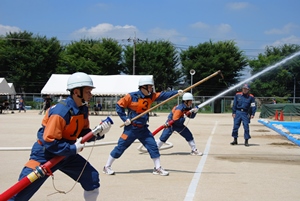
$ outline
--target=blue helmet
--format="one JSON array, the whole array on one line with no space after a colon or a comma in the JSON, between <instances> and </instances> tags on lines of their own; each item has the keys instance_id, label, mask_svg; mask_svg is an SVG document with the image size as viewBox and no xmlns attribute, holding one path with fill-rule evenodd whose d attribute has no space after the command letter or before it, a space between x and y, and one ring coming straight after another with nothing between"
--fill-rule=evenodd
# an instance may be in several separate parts
<instances>
[{"instance_id":1,"label":"blue helmet","mask_svg":"<svg viewBox=\"0 0 300 201\"><path fill-rule=\"evenodd\" d=\"M246 83L245 83L242 88L245 88L250 90L250 85Z\"/></svg>"}]
</instances>

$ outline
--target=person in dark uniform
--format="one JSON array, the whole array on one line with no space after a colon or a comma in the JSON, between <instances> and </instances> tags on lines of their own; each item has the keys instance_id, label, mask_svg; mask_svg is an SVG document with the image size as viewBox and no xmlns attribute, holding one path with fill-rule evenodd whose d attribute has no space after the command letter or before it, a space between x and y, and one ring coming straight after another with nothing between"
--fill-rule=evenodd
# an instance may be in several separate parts
<instances>
[{"instance_id":1,"label":"person in dark uniform","mask_svg":"<svg viewBox=\"0 0 300 201\"><path fill-rule=\"evenodd\" d=\"M182 103L177 105L173 107L172 111L168 114L168 119L166 123L167 125L169 121L174 121L174 123L170 126L166 127L163 131L160 137L156 142L157 142L158 149L159 148L167 141L174 131L175 131L179 134L184 138L191 148L191 150L190 154L193 155L201 156L204 154L201 152L197 150L194 138L192 133L187 126L184 125L185 120L186 118L193 119L195 118L198 111L197 107L192 108L192 104L194 99L193 95L190 93L185 93L182 98Z\"/></svg>"},{"instance_id":2,"label":"person in dark uniform","mask_svg":"<svg viewBox=\"0 0 300 201\"><path fill-rule=\"evenodd\" d=\"M244 132L245 146L249 146L248 140L251 138L249 130L249 127L250 119L254 118L254 117L256 110L256 106L255 99L253 95L249 93L250 89L250 88L249 84L244 84L242 88L242 92L237 92L234 98L232 110L232 116L234 120L234 123L232 133L232 137L234 138L233 142L229 143L232 145L237 145L238 143L237 139L238 137L238 131L241 124L241 122L243 122Z\"/></svg>"},{"instance_id":3,"label":"person in dark uniform","mask_svg":"<svg viewBox=\"0 0 300 201\"><path fill-rule=\"evenodd\" d=\"M132 122L131 120L142 113L148 110L151 106L153 102L158 101L163 101L177 94L178 93L182 95L184 91L180 90L163 92L153 92L154 82L152 78L146 77L142 77L140 80L138 85L139 91L129 93L123 97L117 102L116 109L117 113L124 123L125 126L123 132L119 138L117 146L113 149L109 155L107 162L103 169L103 173L110 175L114 175L115 171L110 167L116 159L120 158L126 149L137 139L145 146L150 156L154 163L154 167L153 174L156 175L166 176L170 174L161 167L160 160L160 154L154 138L148 127L149 113L145 114Z\"/></svg>"},{"instance_id":4,"label":"person in dark uniform","mask_svg":"<svg viewBox=\"0 0 300 201\"><path fill-rule=\"evenodd\" d=\"M65 158L52 168L52 172L59 170L66 174L81 185L84 190L83 195L83 200L90 201L96 201L99 193L100 181L98 171L86 160L79 153L84 147L84 143L81 143L81 138L91 131L89 122L87 102L92 98L92 90L95 88L92 80L89 75L81 72L78 72L71 75L67 82L67 89L70 93L69 97L65 100L60 102L46 110L46 113L42 121L42 125L37 132L37 140L33 145L29 160L25 165L20 173L19 180L20 180L28 175L40 165L45 163L49 160L56 156L64 156ZM47 179L50 175L46 175L25 188L12 198L9 200L29 200ZM99 134L88 141L103 139L105 133L106 133L110 130L111 124L107 122L103 122L101 125L102 129Z\"/></svg>"}]
</instances>

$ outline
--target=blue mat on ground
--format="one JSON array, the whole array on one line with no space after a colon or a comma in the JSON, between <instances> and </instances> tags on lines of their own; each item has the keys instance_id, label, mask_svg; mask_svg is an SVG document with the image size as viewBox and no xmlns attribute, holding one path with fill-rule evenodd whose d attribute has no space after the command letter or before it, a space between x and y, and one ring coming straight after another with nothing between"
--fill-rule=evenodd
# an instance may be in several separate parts
<instances>
[{"instance_id":1,"label":"blue mat on ground","mask_svg":"<svg viewBox=\"0 0 300 201\"><path fill-rule=\"evenodd\" d=\"M287 122L275 121L271 121L263 119L259 119L258 122L266 126L275 131L286 138L291 141L295 144L299 146L300 146L300 138L296 138L289 134L299 135L300 133L300 122Z\"/></svg>"}]
</instances>

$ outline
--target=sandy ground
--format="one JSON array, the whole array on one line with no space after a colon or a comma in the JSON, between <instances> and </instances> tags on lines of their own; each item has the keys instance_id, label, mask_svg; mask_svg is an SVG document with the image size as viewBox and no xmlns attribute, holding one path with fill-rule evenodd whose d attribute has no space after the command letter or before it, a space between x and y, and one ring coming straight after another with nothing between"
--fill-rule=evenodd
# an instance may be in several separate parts
<instances>
[{"instance_id":1,"label":"sandy ground","mask_svg":"<svg viewBox=\"0 0 300 201\"><path fill-rule=\"evenodd\" d=\"M117 174L113 176L102 174L102 168L106 162L109 154L122 132L121 122L118 116L111 117L115 123L103 141L96 142L102 146L87 147L80 153L88 159L100 171L101 184L99 200L108 201L147 201L151 200L160 201L170 200L175 201L221 201L225 200L238 201L264 201L268 200L277 201L293 201L300 200L299 188L300 174L300 148L272 130L257 122L259 114L252 121L250 126L252 138L249 142L251 147L244 147L243 132L242 126L240 131L239 145L233 146L229 145L231 141L232 119L231 114L203 114L199 113L196 118L185 122L193 133L198 149L204 152L204 156L189 156L190 149L188 145L180 135L174 133L168 141L173 144L173 148L161 151L161 162L163 167L170 172L169 176L165 177L152 174L153 163L148 154L139 152L137 148L141 143L135 143L125 151L122 157L114 162L113 167ZM16 183L21 168L28 159L30 152L29 150L36 139L36 132L40 125L42 115L38 115L38 111L31 110L26 113L0 114L0 155L1 159L0 176L0 192L3 192ZM31 200L35 201L48 200L83 201L83 191L79 183L74 186L75 182L57 170L54 174L54 184L50 177ZM167 114L159 114L155 117L150 117L150 130L153 131L166 121ZM90 116L91 127L97 125L100 120L106 116ZM25 151L7 151L8 148L14 149L24 147ZM54 185L59 190L67 192L67 194L55 193ZM159 137L160 133L155 137Z\"/></svg>"}]
</instances>

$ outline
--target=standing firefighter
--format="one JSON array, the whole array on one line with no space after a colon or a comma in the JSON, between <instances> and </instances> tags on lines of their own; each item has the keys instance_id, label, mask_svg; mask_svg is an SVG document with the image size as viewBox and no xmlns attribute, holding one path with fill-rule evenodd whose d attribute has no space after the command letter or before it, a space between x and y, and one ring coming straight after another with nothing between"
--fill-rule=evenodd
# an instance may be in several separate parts
<instances>
[{"instance_id":1,"label":"standing firefighter","mask_svg":"<svg viewBox=\"0 0 300 201\"><path fill-rule=\"evenodd\" d=\"M149 114L147 113L144 115L133 121L130 120L151 108L151 104L155 101L163 101L177 94L178 93L183 94L182 90L177 91L159 92L157 93L153 92L153 87L154 83L152 78L144 77L139 80L139 91L129 93L122 98L117 102L116 109L117 113L124 123L125 127L124 128L123 133L120 137L117 145L111 152L109 156L106 164L103 169L104 174L112 175L116 173L111 168L112 163L121 156L128 147L137 139L143 144L148 151L154 163L154 167L153 174L167 176L169 173L162 168L160 162L160 154L154 138L148 127ZM125 109L129 112L126 115Z\"/></svg>"},{"instance_id":2,"label":"standing firefighter","mask_svg":"<svg viewBox=\"0 0 300 201\"><path fill-rule=\"evenodd\" d=\"M256 108L255 99L253 95L249 93L250 89L250 87L248 84L244 84L242 88L242 92L239 92L235 94L232 110L232 116L234 119L234 124L232 132L232 137L234 138L233 142L229 143L232 145L236 145L238 144L237 140L238 136L238 131L241 124L241 122L243 122L244 132L245 146L249 147L248 140L252 137L250 136L249 127L250 119L254 118L255 112L256 112Z\"/></svg>"},{"instance_id":3,"label":"standing firefighter","mask_svg":"<svg viewBox=\"0 0 300 201\"><path fill-rule=\"evenodd\" d=\"M33 145L29 160L25 165L20 175L19 180L26 176L30 173L38 166L57 156L64 156L65 158L52 168L52 172L59 170L66 174L74 180L79 182L84 190L84 194L83 195L85 200L96 201L99 193L100 182L97 170L80 155L78 153L84 148L84 144L80 142L82 138L92 130L89 127L88 111L87 102L92 98L93 83L91 77L84 73L78 72L71 75L67 82L67 88L70 92L70 96L65 100L51 107L46 113L42 121L42 126L37 133L37 140ZM17 194L10 200L29 200L47 179L49 175L46 175L28 186ZM109 130L111 126L109 122L103 122L101 125L101 130L97 136L91 138L89 141L102 139Z\"/></svg>"},{"instance_id":4,"label":"standing firefighter","mask_svg":"<svg viewBox=\"0 0 300 201\"><path fill-rule=\"evenodd\" d=\"M185 93L182 98L182 103L174 107L170 113L167 120L166 125L170 125L169 124L168 122L172 121L172 125L165 128L160 137L157 141L157 145L159 149L169 138L174 131L175 131L181 135L188 143L191 148L191 155L203 155L202 153L197 150L193 136L191 132L184 124L186 118L194 119L198 111L198 107L192 108L193 96L191 93Z\"/></svg>"}]
</instances>

